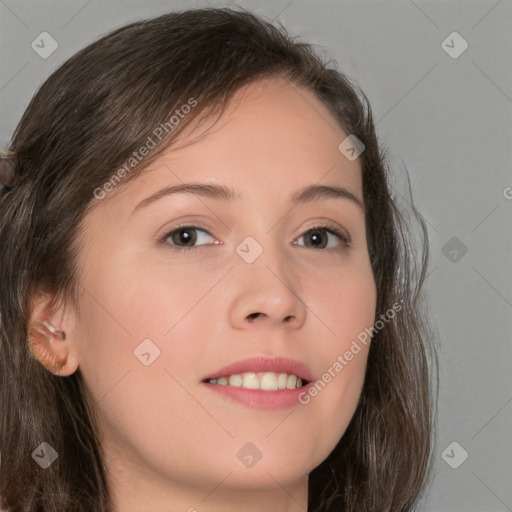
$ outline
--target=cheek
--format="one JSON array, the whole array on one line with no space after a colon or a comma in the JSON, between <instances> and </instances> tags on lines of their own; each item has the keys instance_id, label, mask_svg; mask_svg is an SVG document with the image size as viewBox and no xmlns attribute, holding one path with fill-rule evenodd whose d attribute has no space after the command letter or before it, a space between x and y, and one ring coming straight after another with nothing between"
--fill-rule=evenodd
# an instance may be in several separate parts
<instances>
[{"instance_id":1,"label":"cheek","mask_svg":"<svg viewBox=\"0 0 512 512\"><path fill-rule=\"evenodd\" d=\"M198 373L198 356L202 351L198 345L211 335L210 322L195 322L199 309L202 319L209 312L200 305L200 300L212 286L211 278L197 279L197 272L181 268L179 272L172 272L170 266L148 265L139 260L124 261L111 259L103 266L90 269L88 280L84 281L84 292L80 304L81 318L80 370L94 399L103 401L103 397L117 396L118 403L104 413L112 418L116 409L119 417L125 417L124 406L128 406L136 418L138 408L149 408L154 405L155 418L160 416L159 408L163 404L173 402L173 407L183 407L190 398L186 393L179 393L180 388L169 374L190 377ZM171 389L178 394L170 394Z\"/></svg>"},{"instance_id":2,"label":"cheek","mask_svg":"<svg viewBox=\"0 0 512 512\"><path fill-rule=\"evenodd\" d=\"M86 334L88 348L94 346L96 351L87 350L83 355L86 359L97 354L99 358L110 352L116 353L120 360L134 362L128 358L134 356L133 351L144 340L149 338L157 345L168 339L184 317L193 309L202 295L206 293L211 285L208 279L198 281L196 272L182 268L178 271L172 271L172 265L162 266L148 265L141 259L129 258L129 254L124 258L110 258L104 265L89 269L89 278L85 280L84 288L88 291L84 294L80 308L83 315L82 325Z\"/></svg>"},{"instance_id":3,"label":"cheek","mask_svg":"<svg viewBox=\"0 0 512 512\"><path fill-rule=\"evenodd\" d=\"M307 302L310 307L314 321L318 323L324 354L335 354L342 353L350 348L351 341L374 324L377 294L375 281L367 253L361 252L350 257L340 263L328 266L320 272L312 273L307 282L306 289Z\"/></svg>"},{"instance_id":4,"label":"cheek","mask_svg":"<svg viewBox=\"0 0 512 512\"><path fill-rule=\"evenodd\" d=\"M332 449L343 435L357 407L364 381L371 338L371 329L374 324L377 295L375 283L369 260L363 256L359 259L354 258L352 265L340 266L340 271L327 273L317 286L310 285L310 306L317 316L316 321L323 320L318 327L323 334L318 336L318 352L323 364L317 371L318 379L300 398L301 402L310 409L306 422L305 429L317 429L318 438L323 440L319 450ZM329 452L322 451L326 457Z\"/></svg>"},{"instance_id":5,"label":"cheek","mask_svg":"<svg viewBox=\"0 0 512 512\"><path fill-rule=\"evenodd\" d=\"M311 444L310 460L315 462L314 468L325 459L343 436L356 410L360 397L366 373L368 352L370 347L370 336L364 344L356 336L364 331L364 323L353 322L338 326L341 335L337 336L335 341L325 343L322 347L322 358L324 364L320 371L317 379L299 396L299 400L308 412L304 417L302 428L304 432L314 433L310 438L316 442ZM370 313L361 320L367 320L373 315ZM370 320L367 324L371 327L372 323Z\"/></svg>"},{"instance_id":6,"label":"cheek","mask_svg":"<svg viewBox=\"0 0 512 512\"><path fill-rule=\"evenodd\" d=\"M179 327L183 320L192 315L203 297L207 294L218 278L202 271L198 274L198 268L194 265L178 265L166 260L148 266L140 257L119 264L125 269L129 269L129 272L117 279L120 284L112 294L112 302L122 297L122 302L116 306L119 315L127 326L135 340L147 337L168 340Z\"/></svg>"},{"instance_id":7,"label":"cheek","mask_svg":"<svg viewBox=\"0 0 512 512\"><path fill-rule=\"evenodd\" d=\"M130 275L114 274L116 268L127 268L118 263L107 268L83 286L89 291L82 298L81 307L83 332L80 370L99 413L102 431L108 443L129 449L158 466L177 480L185 477L192 479L194 475L186 475L187 464L170 463L176 458L183 461L190 460L190 451L203 447L202 454L209 453L210 448L204 437L205 413L187 391L187 379L194 380L191 376L197 369L198 340L207 338L201 335L202 329L207 334L208 328L197 322L192 331L188 313L212 284L205 282L189 286L194 277L185 273L157 275L154 268L137 268ZM196 467L204 463L199 454L193 457ZM182 442L185 432L187 436L187 443Z\"/></svg>"}]
</instances>

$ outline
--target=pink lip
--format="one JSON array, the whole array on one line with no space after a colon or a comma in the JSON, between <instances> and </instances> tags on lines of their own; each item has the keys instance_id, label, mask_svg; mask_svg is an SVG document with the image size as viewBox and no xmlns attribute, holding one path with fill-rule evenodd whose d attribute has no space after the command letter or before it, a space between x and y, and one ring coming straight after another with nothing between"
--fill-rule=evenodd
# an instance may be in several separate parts
<instances>
[{"instance_id":1,"label":"pink lip","mask_svg":"<svg viewBox=\"0 0 512 512\"><path fill-rule=\"evenodd\" d=\"M233 399L252 408L265 409L265 410L274 409L282 409L302 404L299 399L299 395L306 396L310 386L314 386L313 381L307 385L300 388L268 391L248 389L240 387L229 386L214 384L210 384L206 382L202 384L214 392Z\"/></svg>"},{"instance_id":2,"label":"pink lip","mask_svg":"<svg viewBox=\"0 0 512 512\"><path fill-rule=\"evenodd\" d=\"M315 379L306 365L290 359L279 357L273 357L271 358L264 356L254 357L233 363L222 368L203 380L208 380L246 372L269 372L293 374L305 381L311 382Z\"/></svg>"},{"instance_id":3,"label":"pink lip","mask_svg":"<svg viewBox=\"0 0 512 512\"><path fill-rule=\"evenodd\" d=\"M313 385L314 378L308 368L303 364L293 360L279 357L275 358L261 356L247 359L225 366L203 380L203 384L209 389L253 408L266 409L281 409L300 404L299 394L307 392L308 387ZM240 387L209 384L208 380L245 372L269 372L293 374L305 381L309 381L307 385L300 388L270 391L249 389Z\"/></svg>"}]
</instances>

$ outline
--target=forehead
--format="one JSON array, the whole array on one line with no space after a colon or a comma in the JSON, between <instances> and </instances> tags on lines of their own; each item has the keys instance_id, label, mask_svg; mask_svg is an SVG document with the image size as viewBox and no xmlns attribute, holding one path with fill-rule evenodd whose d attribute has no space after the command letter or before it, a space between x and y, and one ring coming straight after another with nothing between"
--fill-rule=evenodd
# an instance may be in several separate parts
<instances>
[{"instance_id":1,"label":"forehead","mask_svg":"<svg viewBox=\"0 0 512 512\"><path fill-rule=\"evenodd\" d=\"M266 199L280 200L276 191L293 191L314 183L346 186L362 200L360 158L350 162L337 148L347 135L324 104L310 91L277 76L253 82L237 91L221 116L214 119L206 118L190 124L181 132L178 140L160 154L154 162L130 183L122 193L104 202L113 204L119 201L131 204L137 203L146 195L166 185L192 181L226 184L240 192L242 196L264 192Z\"/></svg>"}]
</instances>

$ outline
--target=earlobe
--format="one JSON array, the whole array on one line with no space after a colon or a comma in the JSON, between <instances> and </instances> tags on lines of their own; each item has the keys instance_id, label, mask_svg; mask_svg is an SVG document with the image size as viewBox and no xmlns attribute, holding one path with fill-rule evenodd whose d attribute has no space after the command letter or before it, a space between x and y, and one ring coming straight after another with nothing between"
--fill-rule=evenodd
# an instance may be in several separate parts
<instances>
[{"instance_id":1,"label":"earlobe","mask_svg":"<svg viewBox=\"0 0 512 512\"><path fill-rule=\"evenodd\" d=\"M28 329L28 338L30 350L35 358L47 369L56 375L61 376L68 376L74 373L78 368L78 361L75 355L75 349L70 338L63 329L55 326L53 319L60 317L55 312L50 314L51 306L49 298L39 298L35 301ZM64 315L60 314L61 323L64 323Z\"/></svg>"}]
</instances>

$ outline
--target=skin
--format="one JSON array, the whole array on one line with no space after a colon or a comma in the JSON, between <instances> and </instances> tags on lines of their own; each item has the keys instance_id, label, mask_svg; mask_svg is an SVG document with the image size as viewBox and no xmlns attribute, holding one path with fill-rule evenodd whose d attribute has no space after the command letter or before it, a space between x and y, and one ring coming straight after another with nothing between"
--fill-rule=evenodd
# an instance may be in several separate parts
<instances>
[{"instance_id":1,"label":"skin","mask_svg":"<svg viewBox=\"0 0 512 512\"><path fill-rule=\"evenodd\" d=\"M202 132L190 128L182 137L194 136L191 144L168 148L149 168L119 192L99 201L85 218L79 257L81 294L78 312L68 308L49 319L67 334L64 341L52 335L45 350L66 363L58 373L63 376L81 371L98 417L113 500L118 510L126 512L266 510L303 512L307 507L308 474L325 459L342 437L356 409L365 377L368 344L307 404L269 412L231 401L205 388L200 381L225 365L253 356L283 356L305 363L317 379L348 349L359 333L375 323L376 288L367 251L364 212L351 200L323 198L291 208L290 195L304 186L318 183L345 187L362 201L361 160L349 161L337 148L347 135L313 93L275 77L242 88L218 122ZM133 212L136 205L160 189L186 181L228 185L241 193L234 203L186 194L164 197ZM173 251L173 239L164 236L179 224L198 226L196 246L188 253ZM320 245L328 242L328 248L315 248L308 233L328 220L351 237L350 247L324 230ZM250 265L237 254L236 247L249 235L263 248L263 253ZM160 349L160 356L149 366L142 365L133 352L146 337ZM249 441L261 451L263 457L249 469L235 455ZM249 321L252 313L261 313L257 321ZM43 304L35 313L43 316Z\"/></svg>"}]
</instances>

